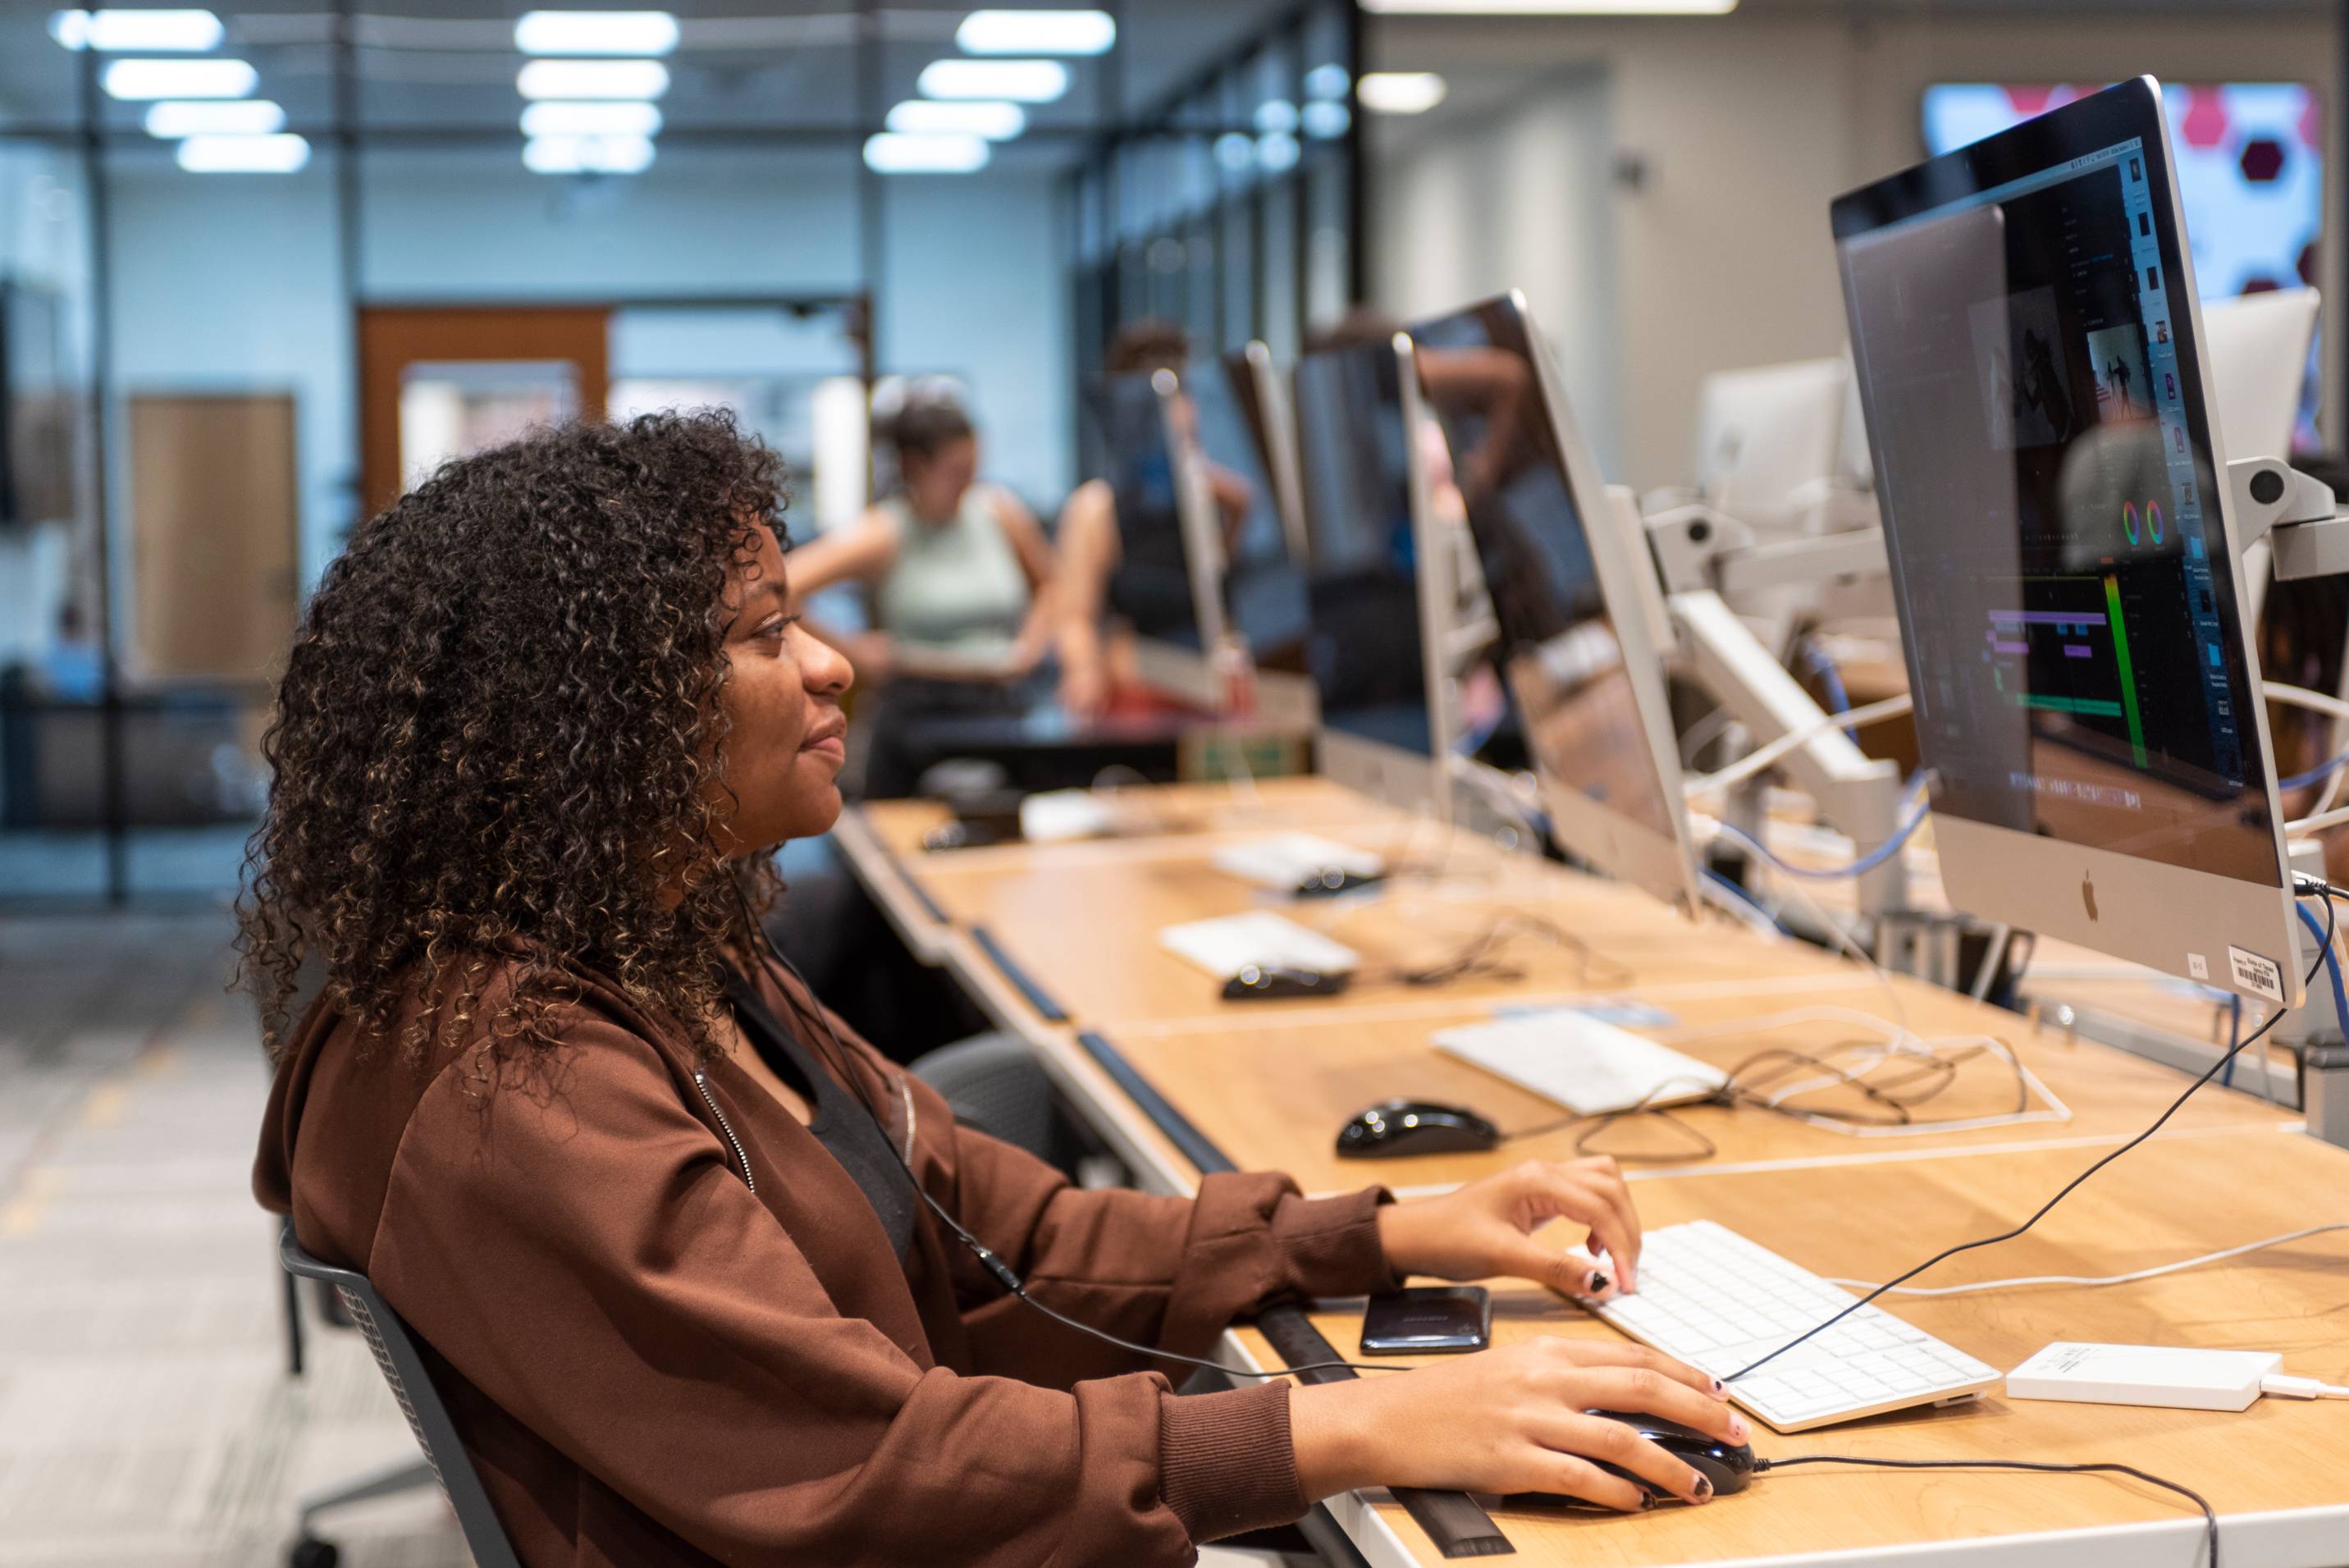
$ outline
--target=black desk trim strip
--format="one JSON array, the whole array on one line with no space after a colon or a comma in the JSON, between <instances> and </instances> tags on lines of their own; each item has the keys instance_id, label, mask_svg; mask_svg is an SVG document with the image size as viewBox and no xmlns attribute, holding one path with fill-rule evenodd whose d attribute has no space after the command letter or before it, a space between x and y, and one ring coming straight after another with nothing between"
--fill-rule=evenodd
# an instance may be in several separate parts
<instances>
[{"instance_id":1,"label":"black desk trim strip","mask_svg":"<svg viewBox=\"0 0 2349 1568\"><path fill-rule=\"evenodd\" d=\"M1182 1154L1203 1174L1237 1170L1230 1158L1151 1085L1107 1037L1096 1031L1082 1031L1076 1036L1083 1048ZM1392 1494L1447 1558L1514 1554L1515 1547L1482 1507L1464 1493L1396 1487ZM1291 1366L1342 1359L1299 1307L1278 1304L1259 1314L1255 1324L1286 1362ZM1359 1374L1341 1366L1299 1374L1300 1383L1317 1383L1357 1377Z\"/></svg>"},{"instance_id":2,"label":"black desk trim strip","mask_svg":"<svg viewBox=\"0 0 2349 1568\"><path fill-rule=\"evenodd\" d=\"M948 918L926 888L903 860L894 860L895 868L905 885L921 905L930 919L940 926L950 924Z\"/></svg>"},{"instance_id":3,"label":"black desk trim strip","mask_svg":"<svg viewBox=\"0 0 2349 1568\"><path fill-rule=\"evenodd\" d=\"M1193 1166L1202 1173L1237 1171L1237 1166L1152 1085L1103 1034L1087 1030L1078 1034L1080 1044Z\"/></svg>"},{"instance_id":4,"label":"black desk trim strip","mask_svg":"<svg viewBox=\"0 0 2349 1568\"><path fill-rule=\"evenodd\" d=\"M969 933L1002 974L1020 993L1043 1020L1049 1023L1066 1023L1070 1015L1015 961L984 926L972 926Z\"/></svg>"}]
</instances>

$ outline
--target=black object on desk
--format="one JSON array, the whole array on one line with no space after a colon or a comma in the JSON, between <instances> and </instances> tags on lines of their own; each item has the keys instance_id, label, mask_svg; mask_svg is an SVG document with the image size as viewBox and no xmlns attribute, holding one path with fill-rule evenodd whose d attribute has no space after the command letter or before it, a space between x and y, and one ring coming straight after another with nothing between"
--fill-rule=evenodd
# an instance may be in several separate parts
<instances>
[{"instance_id":1,"label":"black object on desk","mask_svg":"<svg viewBox=\"0 0 2349 1568\"><path fill-rule=\"evenodd\" d=\"M1416 1155L1484 1151L1498 1146L1504 1136L1496 1126L1470 1109L1433 1102L1398 1098L1381 1102L1360 1112L1341 1127L1336 1141L1336 1154L1344 1158L1381 1158Z\"/></svg>"},{"instance_id":2,"label":"black object on desk","mask_svg":"<svg viewBox=\"0 0 2349 1568\"><path fill-rule=\"evenodd\" d=\"M1643 1414L1592 1409L1591 1416L1623 1423L1640 1436L1687 1464L1711 1482L1716 1497L1746 1490L1755 1470L1756 1458L1750 1445L1733 1444L1666 1418ZM1599 1469L1630 1482L1655 1503L1682 1501L1652 1480L1608 1461L1592 1460ZM1514 1494L1508 1501L1564 1502L1585 1507L1594 1506L1580 1500L1549 1493Z\"/></svg>"},{"instance_id":3,"label":"black object on desk","mask_svg":"<svg viewBox=\"0 0 2349 1568\"><path fill-rule=\"evenodd\" d=\"M1289 966L1248 964L1226 981L1221 991L1225 1000L1264 1000L1335 995L1345 991L1351 979L1348 971L1331 972Z\"/></svg>"},{"instance_id":4,"label":"black object on desk","mask_svg":"<svg viewBox=\"0 0 2349 1568\"><path fill-rule=\"evenodd\" d=\"M1388 1355L1466 1353L1488 1347L1492 1312L1490 1293L1482 1286L1412 1287L1370 1297L1364 1312L1360 1347L1365 1355Z\"/></svg>"}]
</instances>

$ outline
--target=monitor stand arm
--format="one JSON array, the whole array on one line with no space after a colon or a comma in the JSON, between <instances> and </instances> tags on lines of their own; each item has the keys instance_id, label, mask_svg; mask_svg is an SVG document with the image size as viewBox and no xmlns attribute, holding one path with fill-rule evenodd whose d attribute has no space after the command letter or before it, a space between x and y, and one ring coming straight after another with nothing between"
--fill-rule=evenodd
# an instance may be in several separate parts
<instances>
[{"instance_id":1,"label":"monitor stand arm","mask_svg":"<svg viewBox=\"0 0 2349 1568\"><path fill-rule=\"evenodd\" d=\"M1682 671L1763 743L1799 731L1810 736L1778 764L1812 795L1825 819L1864 852L1889 839L1897 829L1904 791L1898 764L1866 756L1756 638L1743 619L1710 587L1671 593L1668 601ZM1907 883L1902 857L1895 855L1857 880L1857 909L1873 919L1907 913ZM1744 784L1728 807L1732 818L1758 836L1760 777Z\"/></svg>"},{"instance_id":2,"label":"monitor stand arm","mask_svg":"<svg viewBox=\"0 0 2349 1568\"><path fill-rule=\"evenodd\" d=\"M2263 540L2272 551L2275 578L2292 580L2349 573L2349 520L2328 485L2273 457L2236 460L2228 465L2231 505L2248 552Z\"/></svg>"}]
</instances>

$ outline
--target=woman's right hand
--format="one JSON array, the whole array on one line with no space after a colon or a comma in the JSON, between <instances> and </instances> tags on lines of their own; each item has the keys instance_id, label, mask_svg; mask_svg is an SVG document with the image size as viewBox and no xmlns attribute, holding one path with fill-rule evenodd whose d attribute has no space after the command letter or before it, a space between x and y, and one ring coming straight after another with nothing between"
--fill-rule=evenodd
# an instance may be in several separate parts
<instances>
[{"instance_id":1,"label":"woman's right hand","mask_svg":"<svg viewBox=\"0 0 2349 1568\"><path fill-rule=\"evenodd\" d=\"M1628 1470L1692 1503L1710 1501L1711 1486L1697 1471L1619 1422L1587 1414L1596 1408L1659 1416L1739 1445L1750 1440L1750 1428L1714 1378L1659 1353L1630 1344L1546 1335L1439 1364L1293 1390L1291 1435L1300 1480L1309 1499L1365 1486L1409 1486L1502 1493L1560 1493L1630 1512L1644 1507L1641 1489L1597 1467L1600 1460Z\"/></svg>"}]
</instances>

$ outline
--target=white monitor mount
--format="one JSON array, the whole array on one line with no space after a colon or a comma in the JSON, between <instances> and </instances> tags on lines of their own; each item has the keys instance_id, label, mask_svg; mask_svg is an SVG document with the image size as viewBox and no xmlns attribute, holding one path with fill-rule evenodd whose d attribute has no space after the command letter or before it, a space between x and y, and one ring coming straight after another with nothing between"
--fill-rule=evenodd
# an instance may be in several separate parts
<instances>
[{"instance_id":1,"label":"white monitor mount","mask_svg":"<svg viewBox=\"0 0 2349 1568\"><path fill-rule=\"evenodd\" d=\"M1864 852L1889 840L1898 829L1904 788L1897 763L1867 756L1797 681L1729 602L1752 594L1832 578L1883 575L1887 564L1881 531L1875 528L1764 541L1748 524L1699 504L1673 508L1640 522L1663 587L1680 673L1700 688L1763 744L1797 732L1806 736L1779 764L1816 802L1822 816ZM1856 880L1857 909L1879 925L1880 947L1890 948L1896 925L1911 942L1916 933L1902 857L1896 853ZM1731 819L1758 838L1763 828L1761 775L1734 790L1726 810Z\"/></svg>"}]
</instances>

